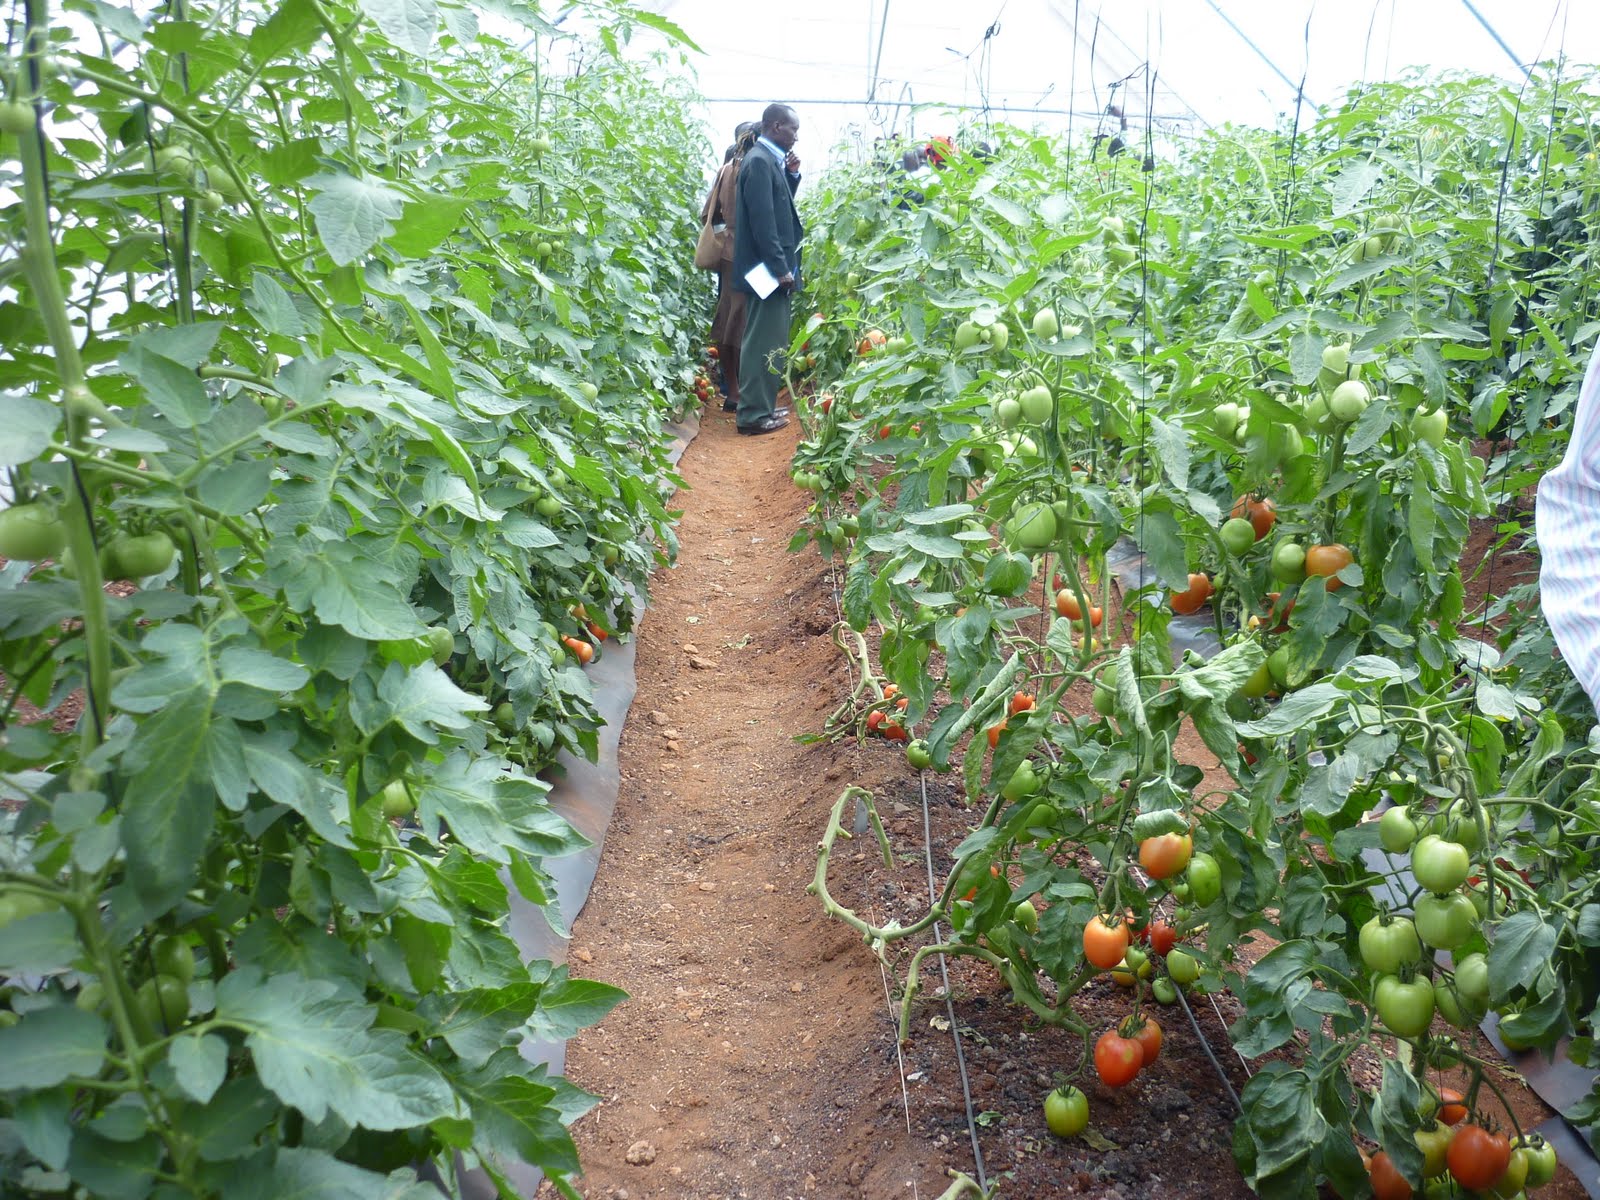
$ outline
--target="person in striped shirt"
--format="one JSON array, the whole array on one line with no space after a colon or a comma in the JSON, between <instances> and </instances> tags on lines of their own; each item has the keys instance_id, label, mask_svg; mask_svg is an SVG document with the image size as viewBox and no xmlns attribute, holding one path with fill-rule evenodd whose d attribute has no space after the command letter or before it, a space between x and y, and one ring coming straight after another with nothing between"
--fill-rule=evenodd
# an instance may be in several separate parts
<instances>
[{"instance_id":1,"label":"person in striped shirt","mask_svg":"<svg viewBox=\"0 0 1600 1200\"><path fill-rule=\"evenodd\" d=\"M1541 561L1539 601L1562 656L1600 715L1600 355L1599 351L1590 359L1574 417L1571 438L1562 461L1539 481L1535 514L1536 532Z\"/></svg>"}]
</instances>

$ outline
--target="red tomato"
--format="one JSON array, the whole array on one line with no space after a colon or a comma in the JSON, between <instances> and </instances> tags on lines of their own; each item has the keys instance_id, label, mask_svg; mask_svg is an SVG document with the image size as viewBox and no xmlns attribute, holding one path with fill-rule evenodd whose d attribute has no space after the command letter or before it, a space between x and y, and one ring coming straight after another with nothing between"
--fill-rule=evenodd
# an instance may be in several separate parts
<instances>
[{"instance_id":1,"label":"red tomato","mask_svg":"<svg viewBox=\"0 0 1600 1200\"><path fill-rule=\"evenodd\" d=\"M1129 1029L1125 1023L1123 1031L1125 1037L1129 1037L1140 1045L1142 1053L1142 1067L1149 1067L1158 1060L1163 1040L1163 1035L1160 1025L1146 1013L1140 1019L1140 1023L1137 1028Z\"/></svg>"},{"instance_id":2,"label":"red tomato","mask_svg":"<svg viewBox=\"0 0 1600 1200\"><path fill-rule=\"evenodd\" d=\"M1022 691L1018 691L1012 697L1009 708L1010 715L1017 715L1035 708L1036 701L1034 696Z\"/></svg>"},{"instance_id":3,"label":"red tomato","mask_svg":"<svg viewBox=\"0 0 1600 1200\"><path fill-rule=\"evenodd\" d=\"M1157 954L1165 955L1178 943L1178 934L1174 927L1162 921L1155 921L1149 929L1149 939L1151 947Z\"/></svg>"},{"instance_id":4,"label":"red tomato","mask_svg":"<svg viewBox=\"0 0 1600 1200\"><path fill-rule=\"evenodd\" d=\"M1094 1059L1097 1072L1103 1084L1115 1088L1125 1086L1135 1078L1144 1064L1144 1049L1138 1040L1124 1037L1115 1030L1107 1030L1097 1041L1094 1051Z\"/></svg>"},{"instance_id":5,"label":"red tomato","mask_svg":"<svg viewBox=\"0 0 1600 1200\"><path fill-rule=\"evenodd\" d=\"M1238 498L1232 508L1230 515L1235 518L1247 518L1254 529L1256 541L1263 539L1272 529L1276 521L1275 507L1269 498L1243 497Z\"/></svg>"},{"instance_id":6,"label":"red tomato","mask_svg":"<svg viewBox=\"0 0 1600 1200\"><path fill-rule=\"evenodd\" d=\"M1511 1149L1508 1138L1502 1134L1496 1134L1474 1124L1465 1124L1456 1130L1446 1155L1450 1174L1464 1187L1477 1190L1486 1189L1496 1184L1505 1173L1510 1160Z\"/></svg>"}]
</instances>

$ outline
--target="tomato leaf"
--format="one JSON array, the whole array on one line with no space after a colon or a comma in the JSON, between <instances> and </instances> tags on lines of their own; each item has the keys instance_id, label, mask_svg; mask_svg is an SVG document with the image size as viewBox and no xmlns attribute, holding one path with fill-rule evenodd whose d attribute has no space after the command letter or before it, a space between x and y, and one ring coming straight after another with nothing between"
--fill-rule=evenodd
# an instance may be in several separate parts
<instances>
[{"instance_id":1,"label":"tomato leaf","mask_svg":"<svg viewBox=\"0 0 1600 1200\"><path fill-rule=\"evenodd\" d=\"M5 405L5 420L0 425L0 467L12 467L36 458L47 450L62 420L62 409L57 405L35 397L7 395Z\"/></svg>"},{"instance_id":2,"label":"tomato leaf","mask_svg":"<svg viewBox=\"0 0 1600 1200\"><path fill-rule=\"evenodd\" d=\"M202 1105L209 1103L226 1077L228 1048L226 1041L215 1034L190 1035L175 1038L168 1050L168 1061L173 1070L175 1081L183 1092Z\"/></svg>"},{"instance_id":3,"label":"tomato leaf","mask_svg":"<svg viewBox=\"0 0 1600 1200\"><path fill-rule=\"evenodd\" d=\"M59 1004L26 1012L17 1024L0 1029L0 1089L18 1089L31 1090L51 1087L74 1077L95 1078L104 1060L105 1024L97 1015L69 1006Z\"/></svg>"},{"instance_id":4,"label":"tomato leaf","mask_svg":"<svg viewBox=\"0 0 1600 1200\"><path fill-rule=\"evenodd\" d=\"M1498 1006L1510 998L1515 990L1528 984L1550 963L1559 939L1559 927L1546 922L1537 912L1522 911L1513 914L1495 927L1493 940L1488 953L1491 1002Z\"/></svg>"}]
</instances>

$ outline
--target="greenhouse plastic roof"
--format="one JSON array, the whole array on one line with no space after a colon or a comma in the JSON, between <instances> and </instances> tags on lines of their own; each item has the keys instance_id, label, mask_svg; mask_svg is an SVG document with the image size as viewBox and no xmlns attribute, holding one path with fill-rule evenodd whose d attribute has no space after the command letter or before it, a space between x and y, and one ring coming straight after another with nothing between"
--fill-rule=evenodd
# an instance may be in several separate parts
<instances>
[{"instance_id":1,"label":"greenhouse plastic roof","mask_svg":"<svg viewBox=\"0 0 1600 1200\"><path fill-rule=\"evenodd\" d=\"M1224 123L1271 126L1294 111L1301 80L1311 104L1337 102L1351 83L1396 79L1419 67L1521 78L1523 65L1565 56L1589 64L1600 58L1600 5L1584 0L1375 0L1354 4L1293 0L988 0L811 0L807 4L733 6L722 0L654 0L648 5L684 30L705 54L688 56L706 99L713 141L720 150L739 120L756 116L769 99L793 103L802 118L800 154L821 165L839 139L864 152L880 134L912 133L920 138L956 131L963 115L980 120L986 107L993 118L1027 126L1115 132L1120 122L1104 113L1110 103L1120 107L1139 137L1150 114L1157 134L1169 141ZM636 48L660 47L651 35L634 39Z\"/></svg>"}]
</instances>

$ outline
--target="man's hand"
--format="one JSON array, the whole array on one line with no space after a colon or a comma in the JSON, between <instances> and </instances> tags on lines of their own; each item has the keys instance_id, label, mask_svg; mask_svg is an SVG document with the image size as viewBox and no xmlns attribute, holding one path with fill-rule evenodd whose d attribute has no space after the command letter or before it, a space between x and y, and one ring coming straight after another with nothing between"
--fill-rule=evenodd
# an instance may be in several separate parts
<instances>
[{"instance_id":1,"label":"man's hand","mask_svg":"<svg viewBox=\"0 0 1600 1200\"><path fill-rule=\"evenodd\" d=\"M792 150L788 152L786 159L786 170L791 174L799 174L801 169L801 160Z\"/></svg>"},{"instance_id":2,"label":"man's hand","mask_svg":"<svg viewBox=\"0 0 1600 1200\"><path fill-rule=\"evenodd\" d=\"M788 291L792 291L795 283L795 278L793 273L786 273L778 279L779 286Z\"/></svg>"}]
</instances>

